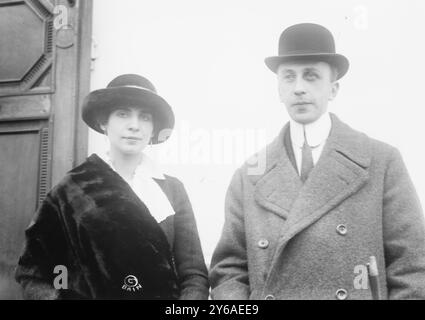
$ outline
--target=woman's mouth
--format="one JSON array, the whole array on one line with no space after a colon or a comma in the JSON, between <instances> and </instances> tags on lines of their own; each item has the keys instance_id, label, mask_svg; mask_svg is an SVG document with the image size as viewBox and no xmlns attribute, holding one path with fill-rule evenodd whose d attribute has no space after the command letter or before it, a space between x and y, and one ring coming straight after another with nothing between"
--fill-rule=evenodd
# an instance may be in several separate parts
<instances>
[{"instance_id":1,"label":"woman's mouth","mask_svg":"<svg viewBox=\"0 0 425 320\"><path fill-rule=\"evenodd\" d=\"M143 139L139 137L134 137L130 136L132 137L123 137L123 139L128 140L126 141L133 142L142 141Z\"/></svg>"}]
</instances>

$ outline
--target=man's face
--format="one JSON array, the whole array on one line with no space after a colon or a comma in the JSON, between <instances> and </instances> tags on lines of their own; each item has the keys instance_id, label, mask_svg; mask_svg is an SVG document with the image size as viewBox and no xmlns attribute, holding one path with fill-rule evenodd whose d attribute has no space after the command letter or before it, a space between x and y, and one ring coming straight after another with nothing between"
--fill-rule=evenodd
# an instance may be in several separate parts
<instances>
[{"instance_id":1,"label":"man's face","mask_svg":"<svg viewBox=\"0 0 425 320\"><path fill-rule=\"evenodd\" d=\"M140 108L128 107L120 107L111 113L106 124L104 126L110 143L111 149L115 152L125 155L135 155L140 154L145 147L149 144L153 133L153 124L152 115Z\"/></svg>"},{"instance_id":2,"label":"man's face","mask_svg":"<svg viewBox=\"0 0 425 320\"><path fill-rule=\"evenodd\" d=\"M292 62L286 62L280 65L277 72L279 94L282 102L284 103L291 118L295 121L302 124L308 124L317 120L322 114L326 112L328 106L328 102L336 96L339 86L337 82L333 81L333 73L330 65L324 62L301 62L296 61Z\"/></svg>"}]
</instances>

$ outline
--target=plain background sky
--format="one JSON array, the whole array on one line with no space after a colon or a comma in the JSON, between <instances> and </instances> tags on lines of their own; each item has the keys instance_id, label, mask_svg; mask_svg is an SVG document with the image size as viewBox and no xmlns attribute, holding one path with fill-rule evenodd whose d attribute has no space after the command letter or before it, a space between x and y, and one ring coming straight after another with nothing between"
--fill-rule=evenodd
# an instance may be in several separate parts
<instances>
[{"instance_id":1,"label":"plain background sky","mask_svg":"<svg viewBox=\"0 0 425 320\"><path fill-rule=\"evenodd\" d=\"M351 65L348 74L341 79L338 97L330 105L329 110L353 127L375 138L397 147L402 154L423 205L425 201L425 162L424 141L425 135L424 106L425 47L424 43L425 17L425 2L421 0L378 0L266 1L239 0L235 1L165 0L94 0L94 9L92 89L104 88L115 76L125 73L137 73L151 80L160 94L169 102L175 112L177 125L170 140L162 146L148 150L152 156L158 156L166 172L176 176L184 183L192 202L207 263L218 240L224 219L224 196L234 170L241 165L242 161L275 137L288 119L284 106L278 101L276 76L266 68L263 58L277 54L278 39L282 31L290 25L303 22L319 23L327 27L334 35L338 52L347 56ZM89 153L104 151L107 147L105 138L91 130L89 138ZM216 138L226 131L235 137L222 144ZM164 149L170 157L164 158Z\"/></svg>"}]
</instances>

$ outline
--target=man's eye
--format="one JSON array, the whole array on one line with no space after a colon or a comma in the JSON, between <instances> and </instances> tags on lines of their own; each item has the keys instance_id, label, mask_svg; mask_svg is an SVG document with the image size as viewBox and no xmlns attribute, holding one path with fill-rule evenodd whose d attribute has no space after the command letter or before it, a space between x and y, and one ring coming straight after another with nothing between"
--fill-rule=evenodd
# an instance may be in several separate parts
<instances>
[{"instance_id":1,"label":"man's eye","mask_svg":"<svg viewBox=\"0 0 425 320\"><path fill-rule=\"evenodd\" d=\"M285 78L283 79L289 81L294 79L295 78L294 75L288 74L286 76L285 74L283 78Z\"/></svg>"},{"instance_id":2,"label":"man's eye","mask_svg":"<svg viewBox=\"0 0 425 320\"><path fill-rule=\"evenodd\" d=\"M319 78L317 74L313 73L310 73L306 74L305 78L308 80L315 80Z\"/></svg>"}]
</instances>

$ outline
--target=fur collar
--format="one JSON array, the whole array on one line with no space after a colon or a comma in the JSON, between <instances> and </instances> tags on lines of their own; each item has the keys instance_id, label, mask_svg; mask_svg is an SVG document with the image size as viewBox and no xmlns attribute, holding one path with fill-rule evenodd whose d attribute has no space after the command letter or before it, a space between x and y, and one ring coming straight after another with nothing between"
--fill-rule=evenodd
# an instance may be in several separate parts
<instances>
[{"instance_id":1,"label":"fur collar","mask_svg":"<svg viewBox=\"0 0 425 320\"><path fill-rule=\"evenodd\" d=\"M170 299L178 297L177 279L174 261L169 244L163 231L144 204L131 189L129 185L101 159L96 155L92 155L81 165L70 171L66 177L52 192L59 208L58 212L64 225L70 246L75 254L75 258L86 281L92 298L133 299ZM141 288L131 287L135 282L135 277Z\"/></svg>"}]
</instances>

